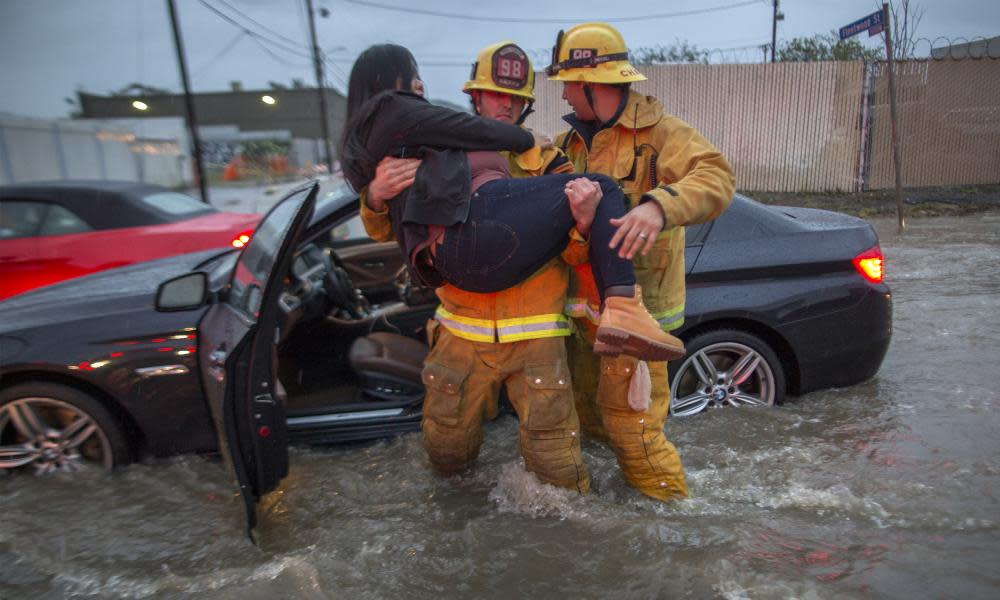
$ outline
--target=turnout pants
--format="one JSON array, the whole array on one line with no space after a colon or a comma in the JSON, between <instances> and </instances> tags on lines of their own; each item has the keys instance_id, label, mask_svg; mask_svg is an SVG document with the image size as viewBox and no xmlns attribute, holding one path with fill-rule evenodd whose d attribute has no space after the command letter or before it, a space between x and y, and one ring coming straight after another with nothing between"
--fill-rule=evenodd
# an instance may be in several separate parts
<instances>
[{"instance_id":1,"label":"turnout pants","mask_svg":"<svg viewBox=\"0 0 1000 600\"><path fill-rule=\"evenodd\" d=\"M426 360L422 376L427 392L423 407L422 425L425 449L433 467L441 473L452 473L468 467L478 454L483 439L482 422L496 415L500 387L506 383L508 395L519 417L519 447L527 469L544 482L584 492L589 490L589 475L581 459L578 419L575 408L564 340L560 337L541 338L501 344L476 342L457 337L434 320L428 326L433 346Z\"/></svg>"},{"instance_id":2,"label":"turnout pants","mask_svg":"<svg viewBox=\"0 0 1000 600\"><path fill-rule=\"evenodd\" d=\"M615 453L621 470L627 482L645 495L664 501L687 497L688 491L683 468L676 447L665 438L664 426L669 407L669 386L666 362L648 362L652 386L652 395L649 409L641 412L633 410L628 403L629 384L637 364L637 359L623 355L615 358L601 357L593 353L592 346L579 329L569 340L569 348L574 386L574 393L582 430L590 437L608 442Z\"/></svg>"}]
</instances>

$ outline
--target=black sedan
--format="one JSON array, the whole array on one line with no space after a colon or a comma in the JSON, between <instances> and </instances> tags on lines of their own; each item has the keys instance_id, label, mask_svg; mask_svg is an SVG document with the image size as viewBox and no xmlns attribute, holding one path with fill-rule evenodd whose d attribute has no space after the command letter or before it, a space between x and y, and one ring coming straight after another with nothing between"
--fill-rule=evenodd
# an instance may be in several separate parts
<instances>
[{"instance_id":1,"label":"black sedan","mask_svg":"<svg viewBox=\"0 0 1000 600\"><path fill-rule=\"evenodd\" d=\"M343 186L317 200L318 186L311 185L291 193L270 212L245 250L189 254L103 272L25 294L0 304L0 470L70 470L87 459L109 467L145 457L217 450L216 431L231 454L248 502L268 490L284 474L287 442L330 442L373 438L418 429L423 392L419 373L426 350L420 333L437 305L433 293L409 286L395 243L379 244L355 234L358 200ZM826 211L768 207L739 196L719 220L687 229L688 296L685 325L677 332L685 340L689 355L672 365L673 414L692 414L714 406L781 403L785 395L860 382L878 371L891 336L891 294L882 280L882 258L874 230L862 220Z\"/></svg>"}]
</instances>

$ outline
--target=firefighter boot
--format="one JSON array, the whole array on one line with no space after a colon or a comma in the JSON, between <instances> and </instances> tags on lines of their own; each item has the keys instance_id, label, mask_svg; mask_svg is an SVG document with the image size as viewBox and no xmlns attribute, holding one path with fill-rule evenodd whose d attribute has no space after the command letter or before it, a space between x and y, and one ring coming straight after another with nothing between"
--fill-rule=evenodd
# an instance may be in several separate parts
<instances>
[{"instance_id":1,"label":"firefighter boot","mask_svg":"<svg viewBox=\"0 0 1000 600\"><path fill-rule=\"evenodd\" d=\"M642 302L641 287L635 284L631 296L607 295L605 301L596 335L597 341L594 347L595 353L607 356L616 356L623 353L645 361L670 361L684 356L685 350L682 341L661 329L659 324L649 313Z\"/></svg>"}]
</instances>

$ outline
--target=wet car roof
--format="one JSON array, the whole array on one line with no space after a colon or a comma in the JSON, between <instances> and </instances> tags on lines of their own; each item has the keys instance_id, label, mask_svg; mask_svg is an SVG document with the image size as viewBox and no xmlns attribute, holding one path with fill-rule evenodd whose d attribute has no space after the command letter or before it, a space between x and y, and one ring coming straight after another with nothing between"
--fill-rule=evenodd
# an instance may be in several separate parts
<instances>
[{"instance_id":1,"label":"wet car roof","mask_svg":"<svg viewBox=\"0 0 1000 600\"><path fill-rule=\"evenodd\" d=\"M75 214L96 230L101 230L171 223L187 220L197 216L218 212L214 207L205 204L204 211L174 215L156 209L140 200L145 196L162 193L181 193L162 186L135 182L119 181L51 181L0 186L0 200L34 200L61 205Z\"/></svg>"}]
</instances>

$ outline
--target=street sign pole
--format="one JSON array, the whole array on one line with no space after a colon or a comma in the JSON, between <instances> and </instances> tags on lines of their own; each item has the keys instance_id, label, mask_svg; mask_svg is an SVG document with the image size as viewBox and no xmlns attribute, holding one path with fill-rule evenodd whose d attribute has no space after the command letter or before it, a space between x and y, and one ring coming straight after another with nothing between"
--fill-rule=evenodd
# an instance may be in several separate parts
<instances>
[{"instance_id":1,"label":"street sign pole","mask_svg":"<svg viewBox=\"0 0 1000 600\"><path fill-rule=\"evenodd\" d=\"M889 77L890 113L895 179L895 188L898 223L898 228L901 233L905 228L905 221L903 213L901 161L897 130L897 106L894 67L895 63L892 50L891 29L889 18L889 3L883 3L882 12L884 27L884 35L888 65Z\"/></svg>"}]
</instances>

